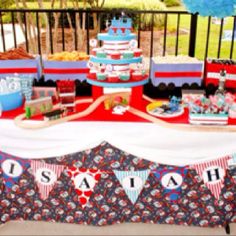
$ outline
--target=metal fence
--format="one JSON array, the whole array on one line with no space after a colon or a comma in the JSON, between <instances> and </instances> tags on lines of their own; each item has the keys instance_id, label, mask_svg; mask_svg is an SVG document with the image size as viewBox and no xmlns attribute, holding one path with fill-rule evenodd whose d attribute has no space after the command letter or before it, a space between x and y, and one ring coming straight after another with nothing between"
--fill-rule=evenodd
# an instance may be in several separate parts
<instances>
[{"instance_id":1,"label":"metal fence","mask_svg":"<svg viewBox=\"0 0 236 236\"><path fill-rule=\"evenodd\" d=\"M142 36L146 32L148 40L147 38L145 42L147 42L149 46L149 55L145 55L148 57L157 56L157 55L164 56L168 54L178 55L180 53L185 52L184 54L191 56L196 56L197 44L199 40L204 41L204 51L201 52L204 58L209 56L210 39L212 30L214 24L211 17L204 18L205 24L203 21L199 22L199 16L196 14L192 14L182 11L134 11L124 10L127 15L135 18L135 29L137 32L139 46L142 46L143 39ZM88 54L90 51L89 40L91 37L92 24L91 19L91 15L96 14L99 23L98 30L104 30L104 19L107 19L121 13L121 9L109 10L77 10L69 9L65 10L53 9L19 9L21 10L11 9L4 10L0 9L1 41L3 51L7 50L6 43L6 35L7 33L4 26L4 15L8 14L8 20L12 26L12 37L14 44L11 46L16 47L18 46L18 35L16 31L16 16L19 15L22 22L25 41L24 45L27 51L29 51L29 34L27 24L27 14L33 14L32 16L35 23L37 34L37 53L42 55L42 40L40 35L43 27L40 21L43 14L47 16L49 24L50 52L54 53L53 28L53 14L59 13L61 19L68 14L73 17L77 14L81 17L84 14L86 36L86 48L85 50ZM231 32L230 38L228 37L227 57L231 59L236 57L236 53L234 53L234 42L236 38L236 16L227 18L227 20L233 22L227 26L227 32ZM218 23L217 36L214 33L214 39L217 38L217 43L214 42L215 55L210 55L212 57L220 58L223 50L225 55L225 50L223 43L224 23L226 19L221 19ZM65 31L68 27L63 19L61 20L59 25L61 36L61 51L67 50L65 40ZM77 28L76 21L74 21L73 25L74 43L74 47L71 49L78 50L78 37L76 29ZM150 19L143 30L142 27L142 20L146 18L147 15ZM205 31L205 40L201 39L202 35L197 34L202 31ZM180 40L184 33L185 39L184 45L181 45ZM161 22L156 27L155 22L157 16ZM168 38L171 38L171 43L172 51L170 51L170 44L168 44ZM184 21L185 28L181 29L181 20ZM155 33L159 33L160 38L156 41ZM161 50L154 50L158 47ZM179 49L184 46L184 50ZM185 25L189 23L189 27Z\"/></svg>"}]
</instances>

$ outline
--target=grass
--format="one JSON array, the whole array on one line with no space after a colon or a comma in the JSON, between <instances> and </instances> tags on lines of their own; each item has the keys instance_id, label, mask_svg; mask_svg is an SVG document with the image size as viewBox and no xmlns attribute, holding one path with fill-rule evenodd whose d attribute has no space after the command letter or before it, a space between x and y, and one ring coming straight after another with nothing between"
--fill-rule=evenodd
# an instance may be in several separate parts
<instances>
[{"instance_id":1,"label":"grass","mask_svg":"<svg viewBox=\"0 0 236 236\"><path fill-rule=\"evenodd\" d=\"M199 59L204 59L206 48L207 31L208 25L208 17L198 17L198 21L197 36L195 56ZM180 22L180 30L181 32L179 38L179 54L188 54L189 41L190 23L190 15L181 15ZM217 57L219 43L220 31L220 25L216 25L211 23L211 27L209 39L208 57L214 58ZM167 51L171 54L175 54L176 36L175 32L177 28L177 15L172 15L168 17L168 31L169 33L167 37ZM231 42L222 41L221 45L221 49L220 58L229 58L230 54ZM223 30L233 30L233 17L228 17L224 25ZM236 50L234 50L233 58L236 58Z\"/></svg>"}]
</instances>

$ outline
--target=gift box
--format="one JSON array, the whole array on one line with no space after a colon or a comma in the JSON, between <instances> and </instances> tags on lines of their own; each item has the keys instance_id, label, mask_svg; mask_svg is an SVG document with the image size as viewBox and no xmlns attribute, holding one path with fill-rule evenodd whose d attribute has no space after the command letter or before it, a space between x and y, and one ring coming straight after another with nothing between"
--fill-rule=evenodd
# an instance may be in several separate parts
<instances>
[{"instance_id":1,"label":"gift box","mask_svg":"<svg viewBox=\"0 0 236 236\"><path fill-rule=\"evenodd\" d=\"M89 70L87 67L87 62L89 61L51 61L45 60L44 59L43 64L44 69L43 69L45 80L54 80L67 79L78 80L82 81L86 80L86 77L89 72Z\"/></svg>"},{"instance_id":2,"label":"gift box","mask_svg":"<svg viewBox=\"0 0 236 236\"><path fill-rule=\"evenodd\" d=\"M8 60L0 60L0 78L4 78L8 76L15 76L16 74L23 75L30 75L36 79L39 79L41 76L41 67L40 56L36 56L36 58L34 59L28 59Z\"/></svg>"},{"instance_id":3,"label":"gift box","mask_svg":"<svg viewBox=\"0 0 236 236\"><path fill-rule=\"evenodd\" d=\"M180 87L184 85L184 84L188 84L190 85L194 83L200 86L202 82L203 72L203 62L189 63L183 62L185 63L159 63L152 59L151 66L151 80L154 86L158 86L159 84L163 83L167 85L171 83L173 83L176 87Z\"/></svg>"},{"instance_id":4,"label":"gift box","mask_svg":"<svg viewBox=\"0 0 236 236\"><path fill-rule=\"evenodd\" d=\"M205 83L206 85L213 84L214 86L218 86L219 85L220 73L223 70L227 71L226 72L225 83L225 87L228 88L236 88L236 64L225 64L224 61L226 62L226 60L219 60L215 62L213 61L215 60L208 60L210 59L206 60L206 64Z\"/></svg>"},{"instance_id":5,"label":"gift box","mask_svg":"<svg viewBox=\"0 0 236 236\"><path fill-rule=\"evenodd\" d=\"M190 113L189 116L189 122L190 124L199 125L203 124L206 125L227 125L228 123L228 114L196 114Z\"/></svg>"}]
</instances>

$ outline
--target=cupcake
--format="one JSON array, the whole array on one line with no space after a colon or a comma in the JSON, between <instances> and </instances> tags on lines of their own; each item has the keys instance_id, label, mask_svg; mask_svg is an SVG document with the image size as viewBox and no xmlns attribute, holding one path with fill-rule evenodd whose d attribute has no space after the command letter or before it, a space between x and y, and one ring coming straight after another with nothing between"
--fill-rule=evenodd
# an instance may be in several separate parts
<instances>
[{"instance_id":1,"label":"cupcake","mask_svg":"<svg viewBox=\"0 0 236 236\"><path fill-rule=\"evenodd\" d=\"M106 74L102 72L98 72L97 75L97 80L103 81L106 80L107 75Z\"/></svg>"},{"instance_id":2,"label":"cupcake","mask_svg":"<svg viewBox=\"0 0 236 236\"><path fill-rule=\"evenodd\" d=\"M134 57L134 52L132 51L124 51L123 54L123 58L126 59L130 59Z\"/></svg>"},{"instance_id":3,"label":"cupcake","mask_svg":"<svg viewBox=\"0 0 236 236\"><path fill-rule=\"evenodd\" d=\"M130 78L130 73L121 73L119 77L120 79L120 80L124 81L128 81Z\"/></svg>"},{"instance_id":4,"label":"cupcake","mask_svg":"<svg viewBox=\"0 0 236 236\"><path fill-rule=\"evenodd\" d=\"M103 51L101 50L96 52L96 56L99 58L106 58L107 56L107 54Z\"/></svg>"},{"instance_id":5,"label":"cupcake","mask_svg":"<svg viewBox=\"0 0 236 236\"><path fill-rule=\"evenodd\" d=\"M119 81L119 76L116 74L109 74L108 77L108 82L115 83Z\"/></svg>"},{"instance_id":6,"label":"cupcake","mask_svg":"<svg viewBox=\"0 0 236 236\"><path fill-rule=\"evenodd\" d=\"M115 51L110 53L111 59L118 60L121 58L121 53L119 51Z\"/></svg>"},{"instance_id":7,"label":"cupcake","mask_svg":"<svg viewBox=\"0 0 236 236\"><path fill-rule=\"evenodd\" d=\"M138 81L142 80L143 77L142 72L138 71L136 71L132 73L132 78L134 81Z\"/></svg>"},{"instance_id":8,"label":"cupcake","mask_svg":"<svg viewBox=\"0 0 236 236\"><path fill-rule=\"evenodd\" d=\"M98 48L94 48L93 50L92 48L91 54L94 56L96 56L97 51L102 50Z\"/></svg>"},{"instance_id":9,"label":"cupcake","mask_svg":"<svg viewBox=\"0 0 236 236\"><path fill-rule=\"evenodd\" d=\"M134 50L134 57L141 57L142 53L142 49L138 49L138 48Z\"/></svg>"},{"instance_id":10,"label":"cupcake","mask_svg":"<svg viewBox=\"0 0 236 236\"><path fill-rule=\"evenodd\" d=\"M98 71L93 69L91 71L90 69L89 77L92 79L96 79L96 75Z\"/></svg>"}]
</instances>

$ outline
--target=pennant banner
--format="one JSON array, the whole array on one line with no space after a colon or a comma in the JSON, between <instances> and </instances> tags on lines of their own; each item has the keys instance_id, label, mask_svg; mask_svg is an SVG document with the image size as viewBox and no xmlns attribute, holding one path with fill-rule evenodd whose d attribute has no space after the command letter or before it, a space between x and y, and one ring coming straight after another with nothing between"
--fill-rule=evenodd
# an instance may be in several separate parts
<instances>
[{"instance_id":1,"label":"pennant banner","mask_svg":"<svg viewBox=\"0 0 236 236\"><path fill-rule=\"evenodd\" d=\"M93 169L79 168L71 167L67 169L67 171L71 178L74 184L76 191L76 192L79 197L80 204L81 204L83 208L86 206L94 190L96 184L97 184L101 177L101 171L97 169Z\"/></svg>"},{"instance_id":2,"label":"pennant banner","mask_svg":"<svg viewBox=\"0 0 236 236\"><path fill-rule=\"evenodd\" d=\"M198 174L203 180L205 184L210 190L217 200L219 200L219 195L220 197L221 190L224 184L224 180L226 172L226 170L228 167L228 160L231 158L228 156L222 158L202 163L198 164L192 165L192 168L194 168Z\"/></svg>"},{"instance_id":3,"label":"pennant banner","mask_svg":"<svg viewBox=\"0 0 236 236\"><path fill-rule=\"evenodd\" d=\"M169 197L171 201L172 200L177 200L179 197L181 193L182 187L181 188L184 179L187 172L187 169L184 167L162 167L164 168L159 168L154 174L157 179L160 180L162 187L163 185L165 195Z\"/></svg>"},{"instance_id":4,"label":"pennant banner","mask_svg":"<svg viewBox=\"0 0 236 236\"><path fill-rule=\"evenodd\" d=\"M10 192L13 185L18 181L20 177L23 173L30 165L30 161L28 160L15 157L11 156L11 155L0 152L0 162L1 168L3 172L3 176L5 184L6 190L6 192Z\"/></svg>"},{"instance_id":5,"label":"pennant banner","mask_svg":"<svg viewBox=\"0 0 236 236\"><path fill-rule=\"evenodd\" d=\"M133 203L134 205L137 200L150 173L150 170L136 171L123 171L113 170L117 178L124 189L125 192L132 203Z\"/></svg>"},{"instance_id":6,"label":"pennant banner","mask_svg":"<svg viewBox=\"0 0 236 236\"><path fill-rule=\"evenodd\" d=\"M53 188L57 180L60 176L64 169L64 166L60 165L54 165L45 163L40 161L36 161L32 160L31 163L31 168L33 172L34 177L38 187L41 199L46 200L48 197L50 192Z\"/></svg>"}]
</instances>

